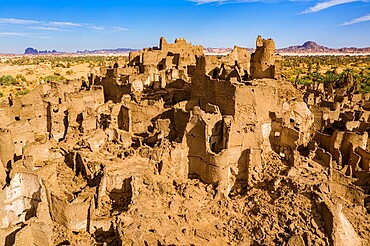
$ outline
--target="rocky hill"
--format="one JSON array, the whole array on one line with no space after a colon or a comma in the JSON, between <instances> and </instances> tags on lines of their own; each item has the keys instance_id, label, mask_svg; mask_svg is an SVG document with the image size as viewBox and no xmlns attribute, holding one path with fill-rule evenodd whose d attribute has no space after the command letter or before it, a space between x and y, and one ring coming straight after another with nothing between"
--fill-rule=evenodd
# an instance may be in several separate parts
<instances>
[{"instance_id":1,"label":"rocky hill","mask_svg":"<svg viewBox=\"0 0 370 246\"><path fill-rule=\"evenodd\" d=\"M299 54L312 53L310 54L331 53L335 54L337 53L360 54L365 54L370 53L370 47L359 48L357 47L330 48L325 46L320 45L317 43L313 41L308 41L301 45L296 45L278 49L276 51L277 53L290 54L298 53ZM229 48L204 48L204 52L209 54L213 54L217 53L221 54L230 52L233 49ZM254 48L247 48L248 51L252 53L254 52Z\"/></svg>"},{"instance_id":2,"label":"rocky hill","mask_svg":"<svg viewBox=\"0 0 370 246\"><path fill-rule=\"evenodd\" d=\"M80 54L99 54L116 53L127 53L132 51L136 51L139 49L125 48L117 48L115 49L106 49L90 50L78 51L75 53Z\"/></svg>"},{"instance_id":3,"label":"rocky hill","mask_svg":"<svg viewBox=\"0 0 370 246\"><path fill-rule=\"evenodd\" d=\"M121 53L127 53L131 51L137 51L137 49L127 48L118 48L114 49L108 49L88 50L79 50L76 52L71 52L71 54L102 54ZM33 55L42 54L65 54L69 52L62 52L54 50L50 51L51 50L42 50L40 51L34 48L30 47L28 47L27 49L26 47L24 54L29 54Z\"/></svg>"},{"instance_id":4,"label":"rocky hill","mask_svg":"<svg viewBox=\"0 0 370 246\"><path fill-rule=\"evenodd\" d=\"M44 50L38 51L38 50L31 47L27 47L29 48L26 48L24 54L49 54L62 53L60 52L59 52L55 50L49 51L51 50Z\"/></svg>"},{"instance_id":5,"label":"rocky hill","mask_svg":"<svg viewBox=\"0 0 370 246\"><path fill-rule=\"evenodd\" d=\"M360 48L354 47L334 48L330 48L323 46L320 45L313 41L308 41L301 45L289 46L289 47L278 49L277 50L278 53L360 53L370 53L370 47Z\"/></svg>"}]
</instances>

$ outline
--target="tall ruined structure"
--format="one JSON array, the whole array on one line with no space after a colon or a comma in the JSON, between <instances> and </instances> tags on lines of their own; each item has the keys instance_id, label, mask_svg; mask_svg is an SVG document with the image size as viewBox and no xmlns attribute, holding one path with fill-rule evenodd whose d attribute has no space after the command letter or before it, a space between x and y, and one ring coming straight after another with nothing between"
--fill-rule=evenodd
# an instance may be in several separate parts
<instances>
[{"instance_id":1,"label":"tall ruined structure","mask_svg":"<svg viewBox=\"0 0 370 246\"><path fill-rule=\"evenodd\" d=\"M3 188L0 194L0 239L7 245L276 245L359 245L370 240L368 180L370 161L368 141L369 98L346 94L342 90L326 91L321 87L308 88L304 96L289 82L280 77L281 57L275 54L274 40L257 37L256 50L252 55L244 48L236 46L227 56L204 56L202 46L195 46L179 38L171 45L162 37L159 46L130 53L128 64L115 64L90 73L88 83L78 80L61 83L54 82L40 85L28 94L0 107L0 183Z\"/></svg>"},{"instance_id":2,"label":"tall ruined structure","mask_svg":"<svg viewBox=\"0 0 370 246\"><path fill-rule=\"evenodd\" d=\"M190 43L187 43L185 39L180 38L175 40L173 44L168 43L165 38L161 37L159 47L147 48L142 51L136 52L130 52L129 57L129 65L140 68L138 69L143 73L151 74L152 73L162 75L160 71L168 70L177 71L173 73L183 73L183 76L191 76L192 69L196 64L196 56L199 56L203 54L203 46L194 46Z\"/></svg>"},{"instance_id":3,"label":"tall ruined structure","mask_svg":"<svg viewBox=\"0 0 370 246\"><path fill-rule=\"evenodd\" d=\"M194 46L190 43L187 43L185 39L176 39L174 44L169 44L162 36L159 47L146 48L141 51L130 52L128 64L122 67L116 66L101 69L100 75L91 74L88 82L92 85L103 85L106 101L120 102L123 95L132 93L141 94L143 86L147 86L157 88L166 88L167 84L176 80L185 85L189 82L194 73L196 64L196 57L203 54L203 50L202 46ZM178 95L181 97L184 95Z\"/></svg>"},{"instance_id":4,"label":"tall ruined structure","mask_svg":"<svg viewBox=\"0 0 370 246\"><path fill-rule=\"evenodd\" d=\"M274 40L270 39L265 40L259 35L256 40L256 50L252 57L251 76L256 79L267 78L274 78L278 75L281 68L281 57L275 55L275 44Z\"/></svg>"},{"instance_id":5,"label":"tall ruined structure","mask_svg":"<svg viewBox=\"0 0 370 246\"><path fill-rule=\"evenodd\" d=\"M251 176L255 170L259 170L263 164L263 152L275 144L279 145L278 152L285 153L288 160L294 162L293 152L294 146L309 143L305 133L310 127L313 122L311 114L302 102L290 101L284 90L293 90L287 85L283 86L280 81L275 80L275 48L273 39L265 40L258 36L256 52L251 55L244 49L237 47L228 55L219 59L215 57L203 56L198 58L195 75L192 81L192 90L191 99L195 101L204 112L202 118L193 129L198 129L196 135L197 139L194 143L205 142L204 149L201 155L189 153L189 172L199 175L202 180L207 180L207 182L223 184L223 191L227 194L234 188L245 188L251 181ZM276 143L272 144L271 139L273 124L276 117L283 118L279 131L280 137ZM296 130L290 122L296 120L292 113L296 107L296 103L300 105L304 124L298 123ZM214 117L210 115L218 115L218 120L208 121L204 119ZM195 134L190 131L188 138L193 138ZM194 147L199 153L200 147Z\"/></svg>"}]
</instances>

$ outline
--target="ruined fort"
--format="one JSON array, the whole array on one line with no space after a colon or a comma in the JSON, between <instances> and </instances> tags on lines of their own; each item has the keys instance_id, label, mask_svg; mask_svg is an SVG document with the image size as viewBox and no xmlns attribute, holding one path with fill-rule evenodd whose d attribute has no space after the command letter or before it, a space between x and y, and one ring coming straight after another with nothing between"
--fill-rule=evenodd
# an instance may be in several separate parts
<instances>
[{"instance_id":1,"label":"ruined fort","mask_svg":"<svg viewBox=\"0 0 370 246\"><path fill-rule=\"evenodd\" d=\"M281 71L283 57L275 53L275 41L257 36L254 54L237 45L227 56L205 56L202 46L193 45L184 39L176 39L173 44L160 37L159 46L129 53L128 60L92 69L87 80L43 83L23 97L11 97L0 106L0 198L0 242L6 246L15 245L286 245L293 246L326 245L370 245L370 141L368 134L370 127L370 94L354 94L350 83L343 88L325 87L321 83L306 87L295 85L287 81Z\"/></svg>"}]
</instances>

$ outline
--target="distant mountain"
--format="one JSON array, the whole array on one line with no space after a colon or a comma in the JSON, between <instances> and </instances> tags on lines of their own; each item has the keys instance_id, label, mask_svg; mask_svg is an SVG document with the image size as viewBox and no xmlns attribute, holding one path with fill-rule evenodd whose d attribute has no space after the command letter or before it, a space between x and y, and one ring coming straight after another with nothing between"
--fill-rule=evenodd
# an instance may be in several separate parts
<instances>
[{"instance_id":1,"label":"distant mountain","mask_svg":"<svg viewBox=\"0 0 370 246\"><path fill-rule=\"evenodd\" d=\"M232 48L212 48L210 47L206 48L204 47L203 49L205 54L210 53L210 54L214 53L219 54L225 53L228 53L232 51Z\"/></svg>"},{"instance_id":2,"label":"distant mountain","mask_svg":"<svg viewBox=\"0 0 370 246\"><path fill-rule=\"evenodd\" d=\"M108 49L90 50L78 51L75 53L80 54L101 54L118 53L127 53L133 51L137 51L140 49L124 48L117 48L115 49Z\"/></svg>"},{"instance_id":3,"label":"distant mountain","mask_svg":"<svg viewBox=\"0 0 370 246\"><path fill-rule=\"evenodd\" d=\"M348 47L342 48L330 48L323 46L320 45L313 41L307 41L302 45L290 46L285 48L277 49L276 52L279 53L342 53L355 54L370 53L370 47L362 48L351 47L347 48Z\"/></svg>"},{"instance_id":4,"label":"distant mountain","mask_svg":"<svg viewBox=\"0 0 370 246\"><path fill-rule=\"evenodd\" d=\"M204 47L203 49L205 54L222 54L231 52L234 49L232 48L218 48ZM252 53L256 50L253 48L245 48L251 53Z\"/></svg>"},{"instance_id":5,"label":"distant mountain","mask_svg":"<svg viewBox=\"0 0 370 246\"><path fill-rule=\"evenodd\" d=\"M38 51L38 50L31 47L27 47L24 53L25 54L46 54L61 53L55 50L50 51L46 50L42 51Z\"/></svg>"},{"instance_id":6,"label":"distant mountain","mask_svg":"<svg viewBox=\"0 0 370 246\"><path fill-rule=\"evenodd\" d=\"M25 54L38 54L38 50L30 47L28 49L27 47L24 53Z\"/></svg>"},{"instance_id":7,"label":"distant mountain","mask_svg":"<svg viewBox=\"0 0 370 246\"><path fill-rule=\"evenodd\" d=\"M360 48L354 47L334 48L330 48L320 45L313 41L306 41L303 45L299 45L291 46L284 48L276 49L276 53L295 54L299 54L312 53L316 54L325 53L360 54L370 54L370 47ZM137 51L142 49L122 48L117 48L115 49L109 49L87 50L79 51L69 54L97 54L128 53L132 51ZM24 54L66 54L66 52L60 52L55 50L49 51L48 50L40 51L31 47L30 47L25 50ZM209 47L204 49L204 53L209 54L224 54L230 52L233 48L213 48ZM253 48L246 48L249 52L253 53L255 49Z\"/></svg>"},{"instance_id":8,"label":"distant mountain","mask_svg":"<svg viewBox=\"0 0 370 246\"><path fill-rule=\"evenodd\" d=\"M115 49L108 49L90 50L86 50L74 52L69 53L71 54L101 54L120 53L127 53L131 51L136 51L139 49L123 48L119 48ZM68 52L60 52L55 50L49 51L47 50L39 51L36 49L31 47L27 47L29 48L26 48L24 54L29 54L33 55L42 54L65 54Z\"/></svg>"},{"instance_id":9,"label":"distant mountain","mask_svg":"<svg viewBox=\"0 0 370 246\"><path fill-rule=\"evenodd\" d=\"M330 48L320 45L313 41L306 41L303 45L299 45L291 46L284 48L276 49L276 53L289 54L321 54L319 53L332 54L338 53L345 54L370 54L370 47L360 48L354 47L334 48ZM204 52L207 54L222 54L230 52L233 48L204 48ZM256 50L253 48L245 48L252 53Z\"/></svg>"}]
</instances>

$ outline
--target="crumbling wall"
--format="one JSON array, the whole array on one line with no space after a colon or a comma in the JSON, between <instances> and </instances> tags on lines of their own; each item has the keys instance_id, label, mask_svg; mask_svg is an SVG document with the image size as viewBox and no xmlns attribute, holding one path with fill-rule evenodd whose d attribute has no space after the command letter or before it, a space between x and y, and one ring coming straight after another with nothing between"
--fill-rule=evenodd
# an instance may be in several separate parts
<instances>
[{"instance_id":1,"label":"crumbling wall","mask_svg":"<svg viewBox=\"0 0 370 246\"><path fill-rule=\"evenodd\" d=\"M69 121L68 120L68 113L67 106L64 104L52 104L50 103L47 108L48 112L47 113L48 117L47 126L48 131L53 138L57 141L61 141L65 136L67 132L68 128Z\"/></svg>"},{"instance_id":2,"label":"crumbling wall","mask_svg":"<svg viewBox=\"0 0 370 246\"><path fill-rule=\"evenodd\" d=\"M208 103L216 105L220 108L220 112L224 115L235 115L235 94L236 86L229 81L221 80L214 80L204 74L205 70L205 57L203 56L198 59L196 73L192 82L191 99L198 101L200 106L204 109L207 104Z\"/></svg>"},{"instance_id":3,"label":"crumbling wall","mask_svg":"<svg viewBox=\"0 0 370 246\"><path fill-rule=\"evenodd\" d=\"M343 209L343 205L341 203L337 204L333 203L325 196L318 204L319 211L322 215L325 223L324 223L326 231L329 236L330 244L335 245L349 245L347 244L358 246L363 245L363 242L360 237L355 230L353 226L344 213Z\"/></svg>"},{"instance_id":4,"label":"crumbling wall","mask_svg":"<svg viewBox=\"0 0 370 246\"><path fill-rule=\"evenodd\" d=\"M22 156L23 152L23 148L26 144L28 140L28 142L33 142L34 140L34 135L33 128L29 121L25 120L21 121L17 121L9 125L8 127L12 135L12 137L14 145L14 152L16 156Z\"/></svg>"},{"instance_id":5,"label":"crumbling wall","mask_svg":"<svg viewBox=\"0 0 370 246\"><path fill-rule=\"evenodd\" d=\"M50 211L51 217L53 221L64 226L70 230L77 232L83 230L87 231L88 227L88 220L90 203L89 201L76 199L70 203L60 198L56 195L52 193L50 196Z\"/></svg>"},{"instance_id":6,"label":"crumbling wall","mask_svg":"<svg viewBox=\"0 0 370 246\"><path fill-rule=\"evenodd\" d=\"M227 55L221 58L221 62L227 65L232 66L232 65L237 66L241 69L240 70L247 73L247 75L250 75L251 54L244 48L238 47L239 46L234 46L233 50Z\"/></svg>"},{"instance_id":7,"label":"crumbling wall","mask_svg":"<svg viewBox=\"0 0 370 246\"><path fill-rule=\"evenodd\" d=\"M361 156L356 153L354 148L353 147L351 143L349 150L348 158L348 162L343 165L348 165L350 168L350 172L352 173L359 169L359 165L361 160Z\"/></svg>"},{"instance_id":8,"label":"crumbling wall","mask_svg":"<svg viewBox=\"0 0 370 246\"><path fill-rule=\"evenodd\" d=\"M97 76L93 82L93 85L100 85L103 87L104 95L104 102L108 102L110 100L117 103L120 102L123 95L132 93L131 92L131 85L129 84L122 84L118 82L119 77L117 73L117 69L113 68L114 69L107 69L107 72L105 73L105 77L100 78L98 77Z\"/></svg>"},{"instance_id":9,"label":"crumbling wall","mask_svg":"<svg viewBox=\"0 0 370 246\"><path fill-rule=\"evenodd\" d=\"M141 51L133 51L129 52L129 65L132 66L136 66L140 64L141 62L142 64L142 58Z\"/></svg>"},{"instance_id":10,"label":"crumbling wall","mask_svg":"<svg viewBox=\"0 0 370 246\"><path fill-rule=\"evenodd\" d=\"M0 128L0 157L1 161L4 166L4 168L11 167L11 163L12 164L15 152L15 148L11 133L9 129Z\"/></svg>"},{"instance_id":11,"label":"crumbling wall","mask_svg":"<svg viewBox=\"0 0 370 246\"><path fill-rule=\"evenodd\" d=\"M139 72L148 75L151 82L167 82L168 80L181 79L186 79L192 76L194 71L193 70L196 64L196 57L202 55L203 55L203 46L194 46L190 43L187 43L185 39L177 38L173 44L168 43L163 37L161 37L159 47L147 48L139 52L130 52L128 65L137 67Z\"/></svg>"},{"instance_id":12,"label":"crumbling wall","mask_svg":"<svg viewBox=\"0 0 370 246\"><path fill-rule=\"evenodd\" d=\"M252 54L251 71L251 76L253 79L270 78L274 78L277 74L276 72L281 65L275 65L275 60L280 60L274 55L275 51L275 42L271 39L266 40L259 36L258 35L256 42L256 50L254 54Z\"/></svg>"},{"instance_id":13,"label":"crumbling wall","mask_svg":"<svg viewBox=\"0 0 370 246\"><path fill-rule=\"evenodd\" d=\"M332 136L327 134L325 134L321 132L317 132L314 139L321 147L327 150L330 150L330 148L332 145Z\"/></svg>"},{"instance_id":14,"label":"crumbling wall","mask_svg":"<svg viewBox=\"0 0 370 246\"><path fill-rule=\"evenodd\" d=\"M81 91L77 93L70 94L66 94L66 99L68 123L68 127L83 130L81 129L88 130L92 130L96 128L96 117L94 112L98 107L104 103L104 99L103 90L100 86L93 86L90 90L86 91Z\"/></svg>"},{"instance_id":15,"label":"crumbling wall","mask_svg":"<svg viewBox=\"0 0 370 246\"><path fill-rule=\"evenodd\" d=\"M209 183L215 183L219 180L214 180L211 173L209 172L210 164L209 158L211 150L209 145L208 138L210 137L208 128L212 129L216 123L221 120L221 114L209 115L208 121L202 111L198 108L194 108L193 113L187 126L186 131L187 132L186 137L187 146L189 147L188 159L189 165L189 174L190 176L194 174L198 175L203 181Z\"/></svg>"},{"instance_id":16,"label":"crumbling wall","mask_svg":"<svg viewBox=\"0 0 370 246\"><path fill-rule=\"evenodd\" d=\"M47 132L47 123L46 119L47 115L47 104L44 100L44 95L50 92L51 88L52 87L42 84L23 97L22 97L15 101L14 109L18 108L17 103L21 105L19 111L15 109L15 114L19 116L19 120L28 120L32 126L35 133L42 133Z\"/></svg>"},{"instance_id":17,"label":"crumbling wall","mask_svg":"<svg viewBox=\"0 0 370 246\"><path fill-rule=\"evenodd\" d=\"M325 167L327 167L331 168L332 166L332 157L330 153L325 151L325 150L321 148L317 148L315 152L315 160L320 163Z\"/></svg>"},{"instance_id":18,"label":"crumbling wall","mask_svg":"<svg viewBox=\"0 0 370 246\"><path fill-rule=\"evenodd\" d=\"M185 39L181 38L175 39L175 43L173 44L169 44L162 36L160 39L160 50L164 53L180 54L178 66L191 65L195 65L195 57L203 54L203 47L199 45L194 47L191 43L187 43Z\"/></svg>"},{"instance_id":19,"label":"crumbling wall","mask_svg":"<svg viewBox=\"0 0 370 246\"><path fill-rule=\"evenodd\" d=\"M362 147L358 147L357 146L356 151L359 156L361 156L361 160L359 166L361 169L367 172L369 172L370 164L370 152L361 148Z\"/></svg>"},{"instance_id":20,"label":"crumbling wall","mask_svg":"<svg viewBox=\"0 0 370 246\"><path fill-rule=\"evenodd\" d=\"M341 148L341 144L343 140L344 134L344 132L339 131L335 130L333 134L331 139L330 152L336 161L339 166L342 166L342 154L340 148Z\"/></svg>"},{"instance_id":21,"label":"crumbling wall","mask_svg":"<svg viewBox=\"0 0 370 246\"><path fill-rule=\"evenodd\" d=\"M14 237L14 246L29 245L40 245L49 246L53 245L51 238L52 236L52 230L51 226L45 223L41 222L37 222L35 221L24 226L21 231L17 232Z\"/></svg>"},{"instance_id":22,"label":"crumbling wall","mask_svg":"<svg viewBox=\"0 0 370 246\"><path fill-rule=\"evenodd\" d=\"M38 205L41 201L41 187L39 179L37 175L30 173L20 172L15 174L11 181L9 186L4 189L0 194L0 217L2 218L0 228L6 228L27 220L32 217L36 216L36 212Z\"/></svg>"},{"instance_id":23,"label":"crumbling wall","mask_svg":"<svg viewBox=\"0 0 370 246\"><path fill-rule=\"evenodd\" d=\"M190 178L199 177L204 183L211 184L218 184L218 189L221 194L228 195L232 185L230 178L229 153L228 150L222 150L218 153L213 152L211 144L212 134L212 129L222 120L219 114L217 115L204 114L200 109L195 108L192 116L187 127L186 141L188 148L188 160L189 166L188 170Z\"/></svg>"},{"instance_id":24,"label":"crumbling wall","mask_svg":"<svg viewBox=\"0 0 370 246\"><path fill-rule=\"evenodd\" d=\"M347 165L349 164L351 148L353 150L359 147L364 149L366 147L368 135L366 132L363 134L354 133L350 132L346 132L345 131L340 149L343 159L343 165Z\"/></svg>"},{"instance_id":25,"label":"crumbling wall","mask_svg":"<svg viewBox=\"0 0 370 246\"><path fill-rule=\"evenodd\" d=\"M164 108L160 106L160 102L156 102L152 103L148 101L141 101L143 102L139 105L131 102L124 102L123 105L128 109L129 109L131 116L132 132L135 133L142 133L147 131L148 127L152 126L152 120L165 111L165 109Z\"/></svg>"},{"instance_id":26,"label":"crumbling wall","mask_svg":"<svg viewBox=\"0 0 370 246\"><path fill-rule=\"evenodd\" d=\"M6 127L10 124L14 122L16 120L16 116L15 116L11 107L0 107L0 115L2 115L0 122L0 127ZM19 119L19 116L17 116L17 119Z\"/></svg>"}]
</instances>

